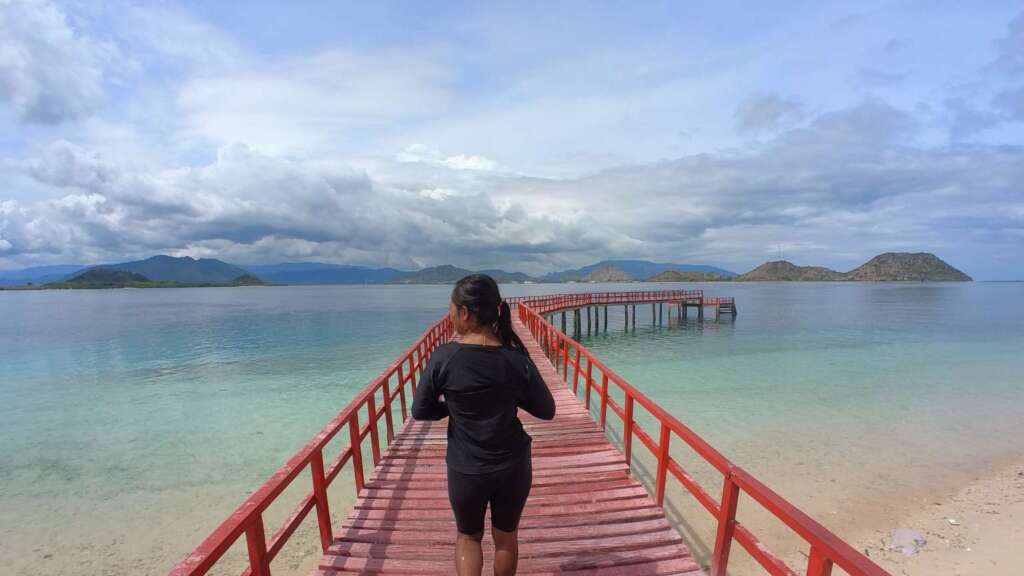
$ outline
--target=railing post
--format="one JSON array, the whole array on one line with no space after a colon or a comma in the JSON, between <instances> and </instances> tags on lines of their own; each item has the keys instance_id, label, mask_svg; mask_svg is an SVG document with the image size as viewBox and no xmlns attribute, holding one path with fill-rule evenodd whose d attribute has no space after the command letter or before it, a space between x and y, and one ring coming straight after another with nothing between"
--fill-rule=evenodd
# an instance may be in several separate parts
<instances>
[{"instance_id":1,"label":"railing post","mask_svg":"<svg viewBox=\"0 0 1024 576\"><path fill-rule=\"evenodd\" d=\"M608 377L606 373L602 373L601 395L600 414L600 423L603 430L606 426L606 417L608 401Z\"/></svg>"},{"instance_id":2,"label":"railing post","mask_svg":"<svg viewBox=\"0 0 1024 576\"><path fill-rule=\"evenodd\" d=\"M392 410L391 404L392 404L390 392L390 380L391 374L384 378L383 387L383 400L385 407L386 437L387 445L390 446L394 437L394 430Z\"/></svg>"},{"instance_id":3,"label":"railing post","mask_svg":"<svg viewBox=\"0 0 1024 576\"><path fill-rule=\"evenodd\" d=\"M633 432L633 419L634 401L632 395L627 391L625 394L625 404L624 429L623 436L625 460L628 466L631 465L631 448Z\"/></svg>"},{"instance_id":4,"label":"railing post","mask_svg":"<svg viewBox=\"0 0 1024 576\"><path fill-rule=\"evenodd\" d=\"M265 530L261 513L255 515L254 519L249 525L246 530L246 536L247 546L250 564L250 572L252 576L270 576L270 569L267 554Z\"/></svg>"},{"instance_id":5,"label":"railing post","mask_svg":"<svg viewBox=\"0 0 1024 576\"><path fill-rule=\"evenodd\" d=\"M833 563L822 551L820 547L812 545L811 547L806 574L808 576L831 576Z\"/></svg>"},{"instance_id":6,"label":"railing post","mask_svg":"<svg viewBox=\"0 0 1024 576\"><path fill-rule=\"evenodd\" d=\"M573 389L574 395L578 395L578 386L579 374L580 370L579 367L581 351L579 344L575 342L575 349L574 372Z\"/></svg>"},{"instance_id":7,"label":"railing post","mask_svg":"<svg viewBox=\"0 0 1024 576\"><path fill-rule=\"evenodd\" d=\"M361 444L359 436L359 429L358 410L353 410L352 414L349 420L350 436L350 448L352 452L353 467L356 493L358 495L362 491L364 483Z\"/></svg>"},{"instance_id":8,"label":"railing post","mask_svg":"<svg viewBox=\"0 0 1024 576\"><path fill-rule=\"evenodd\" d=\"M373 465L375 468L380 462L380 455L379 438L377 429L378 415L376 408L375 393L371 393L368 399L368 423L370 432L371 446L371 450Z\"/></svg>"},{"instance_id":9,"label":"railing post","mask_svg":"<svg viewBox=\"0 0 1024 576\"><path fill-rule=\"evenodd\" d=\"M714 553L712 560L712 576L726 576L727 565L735 526L735 521L739 492L739 488L734 481L731 468L726 474L723 481L723 490L719 510L718 523Z\"/></svg>"},{"instance_id":10,"label":"railing post","mask_svg":"<svg viewBox=\"0 0 1024 576\"><path fill-rule=\"evenodd\" d=\"M311 470L316 511L321 542L323 552L326 553L332 542L333 538L327 494L322 450L316 450L311 456Z\"/></svg>"},{"instance_id":11,"label":"railing post","mask_svg":"<svg viewBox=\"0 0 1024 576\"><path fill-rule=\"evenodd\" d=\"M563 356L562 362L563 374L563 380L566 381L568 380L568 359L569 343L566 337L563 341L563 350L562 348ZM563 335L564 337L564 330Z\"/></svg>"},{"instance_id":12,"label":"railing post","mask_svg":"<svg viewBox=\"0 0 1024 576\"><path fill-rule=\"evenodd\" d=\"M659 507L663 505L665 492L669 455L670 431L666 422L662 422L661 425L659 439L655 498L656 503Z\"/></svg>"},{"instance_id":13,"label":"railing post","mask_svg":"<svg viewBox=\"0 0 1024 576\"><path fill-rule=\"evenodd\" d=\"M403 423L408 420L405 391L404 389L405 385L404 368L404 360L398 365L398 391L400 398L402 419Z\"/></svg>"},{"instance_id":14,"label":"railing post","mask_svg":"<svg viewBox=\"0 0 1024 576\"><path fill-rule=\"evenodd\" d=\"M410 354L409 359L409 372L411 387L411 391L414 396L416 392L416 368L413 361L413 355Z\"/></svg>"},{"instance_id":15,"label":"railing post","mask_svg":"<svg viewBox=\"0 0 1024 576\"><path fill-rule=\"evenodd\" d=\"M592 371L593 363L591 359L587 356L587 366L585 378L585 390L584 394L585 398L585 406L588 413L590 409L590 399L592 383Z\"/></svg>"}]
</instances>

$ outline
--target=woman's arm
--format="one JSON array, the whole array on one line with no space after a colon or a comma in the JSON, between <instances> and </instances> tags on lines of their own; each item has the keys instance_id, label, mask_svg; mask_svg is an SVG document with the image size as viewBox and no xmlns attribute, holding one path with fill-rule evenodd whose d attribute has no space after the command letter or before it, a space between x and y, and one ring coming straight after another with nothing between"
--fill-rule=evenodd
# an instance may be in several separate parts
<instances>
[{"instance_id":1,"label":"woman's arm","mask_svg":"<svg viewBox=\"0 0 1024 576\"><path fill-rule=\"evenodd\" d=\"M440 357L447 353L438 347L431 355L423 372L423 377L417 387L412 406L412 417L417 420L441 420L449 415L446 403L439 400L442 393L439 386Z\"/></svg>"},{"instance_id":2,"label":"woman's arm","mask_svg":"<svg viewBox=\"0 0 1024 576\"><path fill-rule=\"evenodd\" d=\"M551 393L533 361L527 356L525 360L527 369L527 382L524 392L524 397L521 407L534 416L544 420L552 420L555 415L555 403Z\"/></svg>"}]
</instances>

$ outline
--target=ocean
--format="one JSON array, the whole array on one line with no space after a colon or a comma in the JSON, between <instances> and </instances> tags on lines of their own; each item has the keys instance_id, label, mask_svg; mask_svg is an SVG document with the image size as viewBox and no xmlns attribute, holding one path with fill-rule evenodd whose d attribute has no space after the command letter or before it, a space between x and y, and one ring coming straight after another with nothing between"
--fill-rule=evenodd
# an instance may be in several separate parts
<instances>
[{"instance_id":1,"label":"ocean","mask_svg":"<svg viewBox=\"0 0 1024 576\"><path fill-rule=\"evenodd\" d=\"M296 286L280 287L0 292L0 556L13 575L72 570L95 574L164 574L447 309L448 286ZM624 326L621 306L609 307L608 331L584 336L583 342L615 370L730 457L840 534L883 521L938 490L954 487L981 467L1021 455L1024 411L1024 283L719 283L701 284L504 285L503 295L631 289L703 288L707 295L735 296L739 315L716 322L713 316L652 324L650 306L637 306L636 330ZM685 461L682 445L672 451Z\"/></svg>"}]
</instances>

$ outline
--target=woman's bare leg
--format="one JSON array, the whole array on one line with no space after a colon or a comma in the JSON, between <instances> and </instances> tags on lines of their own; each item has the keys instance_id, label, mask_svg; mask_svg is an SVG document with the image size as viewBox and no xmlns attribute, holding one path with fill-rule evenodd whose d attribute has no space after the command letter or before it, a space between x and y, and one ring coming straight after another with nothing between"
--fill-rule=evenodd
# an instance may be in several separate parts
<instances>
[{"instance_id":1,"label":"woman's bare leg","mask_svg":"<svg viewBox=\"0 0 1024 576\"><path fill-rule=\"evenodd\" d=\"M495 576L514 576L517 570L518 554L518 548L517 531L507 532L503 531L492 526L492 533L495 547L494 558L494 572Z\"/></svg>"},{"instance_id":2,"label":"woman's bare leg","mask_svg":"<svg viewBox=\"0 0 1024 576\"><path fill-rule=\"evenodd\" d=\"M458 532L455 549L455 558L456 568L458 576L480 576L482 571L482 554L481 541L483 536L483 532L472 535L466 535Z\"/></svg>"}]
</instances>

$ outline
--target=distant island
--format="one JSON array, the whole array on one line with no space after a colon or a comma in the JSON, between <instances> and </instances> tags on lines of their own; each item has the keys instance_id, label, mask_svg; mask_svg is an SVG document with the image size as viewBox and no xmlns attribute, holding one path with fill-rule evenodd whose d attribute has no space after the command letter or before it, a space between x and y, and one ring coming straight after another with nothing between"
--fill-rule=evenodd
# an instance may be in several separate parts
<instances>
[{"instance_id":1,"label":"distant island","mask_svg":"<svg viewBox=\"0 0 1024 576\"><path fill-rule=\"evenodd\" d=\"M243 286L302 284L449 284L475 271L450 265L441 265L414 271L321 263L285 263L273 265L240 266L213 259L159 255L142 260L90 267L70 265L39 267L0 273L0 289L70 289ZM590 283L663 282L840 281L973 281L970 277L930 253L885 253L846 273L815 266L798 266L786 261L767 262L743 274L737 274L714 266L649 262L642 260L605 260L581 268L549 273L538 277L496 269L481 269L501 283Z\"/></svg>"},{"instance_id":2,"label":"distant island","mask_svg":"<svg viewBox=\"0 0 1024 576\"><path fill-rule=\"evenodd\" d=\"M971 277L958 270L931 253L886 253L877 256L860 266L848 272L839 272L824 267L808 266L798 266L786 261L768 262L736 278L739 281L928 281L972 281Z\"/></svg>"},{"instance_id":3,"label":"distant island","mask_svg":"<svg viewBox=\"0 0 1024 576\"><path fill-rule=\"evenodd\" d=\"M40 267L13 272L14 280L0 278L0 289L38 290L43 289L89 289L219 287L258 286L266 285L262 279L242 268L214 259L194 259L190 257L179 258L163 255L159 255L142 260L115 264L86 267L69 265Z\"/></svg>"},{"instance_id":4,"label":"distant island","mask_svg":"<svg viewBox=\"0 0 1024 576\"><path fill-rule=\"evenodd\" d=\"M122 288L164 288L197 287L259 286L265 284L262 280L252 274L244 273L226 282L186 282L171 280L153 280L141 274L127 270L102 266L88 269L62 281L43 284L40 288L49 289L99 289Z\"/></svg>"}]
</instances>

